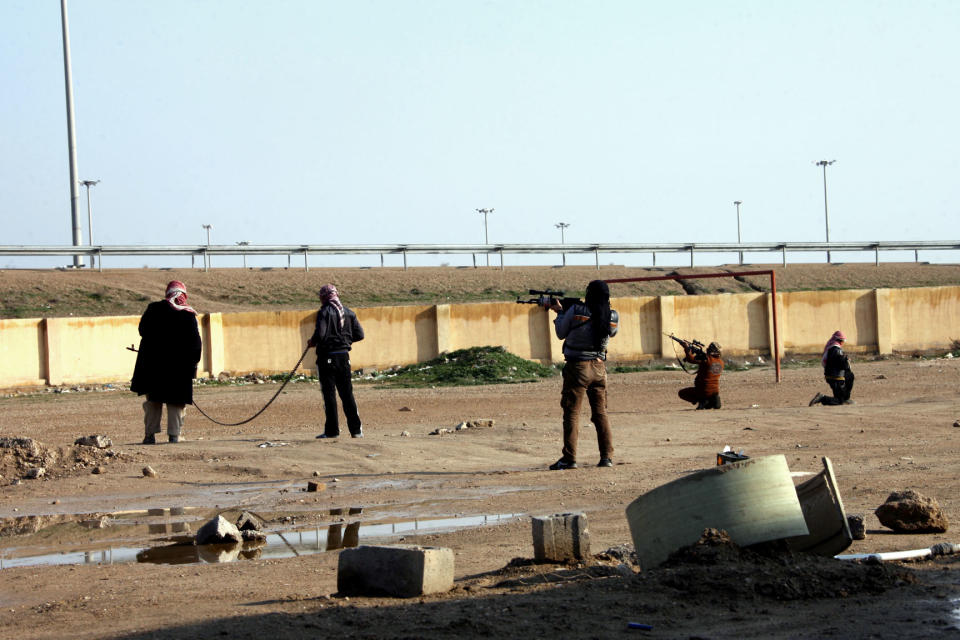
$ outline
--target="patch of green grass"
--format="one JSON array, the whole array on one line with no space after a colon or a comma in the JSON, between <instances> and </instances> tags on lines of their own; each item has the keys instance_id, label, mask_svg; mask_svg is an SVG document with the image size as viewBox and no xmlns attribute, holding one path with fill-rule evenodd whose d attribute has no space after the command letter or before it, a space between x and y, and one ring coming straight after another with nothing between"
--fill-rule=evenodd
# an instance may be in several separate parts
<instances>
[{"instance_id":1,"label":"patch of green grass","mask_svg":"<svg viewBox=\"0 0 960 640\"><path fill-rule=\"evenodd\" d=\"M401 387L467 386L489 384L530 382L557 375L557 369L523 359L506 351L502 346L484 346L444 353L429 361L406 366L374 379L382 386Z\"/></svg>"}]
</instances>

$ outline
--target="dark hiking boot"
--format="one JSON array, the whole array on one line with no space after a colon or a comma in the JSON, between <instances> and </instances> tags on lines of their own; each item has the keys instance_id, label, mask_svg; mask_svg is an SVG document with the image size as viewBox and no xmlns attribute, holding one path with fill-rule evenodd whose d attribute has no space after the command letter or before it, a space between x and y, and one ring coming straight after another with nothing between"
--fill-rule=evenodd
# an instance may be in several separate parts
<instances>
[{"instance_id":1,"label":"dark hiking boot","mask_svg":"<svg viewBox=\"0 0 960 640\"><path fill-rule=\"evenodd\" d=\"M821 403L821 402L824 397L824 395L818 392L810 401L808 406L813 406L813 405Z\"/></svg>"},{"instance_id":2,"label":"dark hiking boot","mask_svg":"<svg viewBox=\"0 0 960 640\"><path fill-rule=\"evenodd\" d=\"M142 442L142 444L147 445L152 445L156 444L156 439L155 434L149 434L147 435L146 435Z\"/></svg>"},{"instance_id":3,"label":"dark hiking boot","mask_svg":"<svg viewBox=\"0 0 960 640\"><path fill-rule=\"evenodd\" d=\"M567 462L561 458L556 462L548 467L551 470L556 470L577 469L577 462Z\"/></svg>"},{"instance_id":4,"label":"dark hiking boot","mask_svg":"<svg viewBox=\"0 0 960 640\"><path fill-rule=\"evenodd\" d=\"M351 437L354 438L363 438L364 436L363 432L361 431L357 431L359 432L353 433L352 432Z\"/></svg>"},{"instance_id":5,"label":"dark hiking boot","mask_svg":"<svg viewBox=\"0 0 960 640\"><path fill-rule=\"evenodd\" d=\"M316 436L316 439L334 439L339 437L339 435L338 435L319 434L321 435Z\"/></svg>"},{"instance_id":6,"label":"dark hiking boot","mask_svg":"<svg viewBox=\"0 0 960 640\"><path fill-rule=\"evenodd\" d=\"M597 467L612 467L613 463L611 459L609 458L601 458L598 464L597 463Z\"/></svg>"},{"instance_id":7,"label":"dark hiking boot","mask_svg":"<svg viewBox=\"0 0 960 640\"><path fill-rule=\"evenodd\" d=\"M168 439L170 443L179 443L183 441L183 440L182 436L178 435L170 435L169 434Z\"/></svg>"}]
</instances>

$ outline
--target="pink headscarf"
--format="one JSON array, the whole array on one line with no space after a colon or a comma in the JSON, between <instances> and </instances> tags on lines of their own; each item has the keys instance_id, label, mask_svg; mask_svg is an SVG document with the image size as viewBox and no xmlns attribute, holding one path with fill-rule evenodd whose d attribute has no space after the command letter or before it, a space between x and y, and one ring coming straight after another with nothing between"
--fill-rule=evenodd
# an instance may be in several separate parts
<instances>
[{"instance_id":1,"label":"pink headscarf","mask_svg":"<svg viewBox=\"0 0 960 640\"><path fill-rule=\"evenodd\" d=\"M196 315L197 312L187 304L187 298L186 287L182 282L174 280L169 282L166 290L165 297L170 306L177 310L184 310Z\"/></svg>"},{"instance_id":2,"label":"pink headscarf","mask_svg":"<svg viewBox=\"0 0 960 640\"><path fill-rule=\"evenodd\" d=\"M333 284L325 284L318 292L323 303L328 303L335 307L338 313L341 329L344 324L344 315L343 306L339 298L338 291Z\"/></svg>"},{"instance_id":3,"label":"pink headscarf","mask_svg":"<svg viewBox=\"0 0 960 640\"><path fill-rule=\"evenodd\" d=\"M826 364L827 356L830 349L834 346L841 346L841 343L846 340L845 334L841 331L837 329L826 344L823 352L822 361L824 365Z\"/></svg>"}]
</instances>

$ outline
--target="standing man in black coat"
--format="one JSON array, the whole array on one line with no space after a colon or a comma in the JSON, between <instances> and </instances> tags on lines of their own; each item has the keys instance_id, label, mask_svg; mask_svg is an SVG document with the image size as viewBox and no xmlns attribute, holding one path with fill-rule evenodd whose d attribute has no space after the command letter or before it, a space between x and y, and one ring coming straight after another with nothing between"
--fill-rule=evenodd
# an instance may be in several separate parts
<instances>
[{"instance_id":1,"label":"standing man in black coat","mask_svg":"<svg viewBox=\"0 0 960 640\"><path fill-rule=\"evenodd\" d=\"M167 432L170 443L180 442L186 404L192 404L193 381L201 355L202 346L195 310L187 304L186 286L180 281L172 281L167 285L165 300L150 303L142 316L139 325L141 340L130 390L147 397L143 404L145 431L144 444L156 444L156 434L160 433L163 404L167 405Z\"/></svg>"},{"instance_id":2,"label":"standing man in black coat","mask_svg":"<svg viewBox=\"0 0 960 640\"><path fill-rule=\"evenodd\" d=\"M362 426L353 392L349 354L352 343L363 340L364 332L353 311L341 304L336 287L332 284L326 284L318 292L323 304L317 314L315 331L308 341L308 347L316 347L318 375L321 384L325 413L324 433L316 437L320 439L339 438L340 432L336 397L339 393L351 438L363 438Z\"/></svg>"}]
</instances>

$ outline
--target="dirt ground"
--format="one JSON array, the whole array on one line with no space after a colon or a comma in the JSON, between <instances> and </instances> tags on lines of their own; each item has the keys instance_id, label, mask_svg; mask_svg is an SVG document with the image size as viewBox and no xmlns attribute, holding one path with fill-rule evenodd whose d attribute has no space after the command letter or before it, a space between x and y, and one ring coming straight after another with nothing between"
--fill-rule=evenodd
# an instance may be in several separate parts
<instances>
[{"instance_id":1,"label":"dirt ground","mask_svg":"<svg viewBox=\"0 0 960 640\"><path fill-rule=\"evenodd\" d=\"M614 265L554 267L460 268L455 267L381 268L313 268L307 272L300 269L186 269L26 270L0 270L0 318L23 318L110 315L140 315L149 302L161 298L167 282L176 279L186 283L191 303L200 313L313 309L317 306L316 290L329 281L339 287L344 303L353 307L515 300L530 289L561 289L574 296L582 296L587 282L595 278L610 279L704 273L775 270L777 291L820 289L857 289L960 285L960 265L918 263L844 264L771 264L727 265L716 267L627 267ZM770 278L765 276L736 277L685 281L686 290L678 281L664 280L611 285L612 296L770 291Z\"/></svg>"},{"instance_id":2,"label":"dirt ground","mask_svg":"<svg viewBox=\"0 0 960 640\"><path fill-rule=\"evenodd\" d=\"M292 384L262 416L242 427L220 427L189 409L184 443L144 446L139 399L126 390L0 397L0 437L33 438L47 455L48 476L10 485L18 472L9 458L1 468L0 525L0 638L350 637L355 638L571 637L604 638L633 633L655 638L956 638L960 627L960 559L951 556L911 563L864 564L780 553L764 555L722 546L691 553L671 565L639 571L621 549L632 542L623 510L640 494L709 465L725 444L757 456L784 454L793 472L818 472L824 455L832 460L847 513L864 513L868 535L847 553L925 548L941 541L960 542L952 529L944 534L896 534L880 525L873 513L891 491L911 488L938 500L952 524L960 521L959 359L904 359L854 361L856 404L842 407L806 406L814 392L826 390L818 368L786 368L778 385L770 367L724 374L722 411L693 411L675 397L689 379L681 371L611 374L609 400L616 447L614 468L597 468L596 435L584 414L578 470L548 471L560 450L559 378L528 384L416 390L356 387L366 438L321 441L321 399L316 384ZM270 531L287 531L287 538L344 521L389 523L516 513L523 516L451 532L407 531L377 541L449 547L455 552L455 588L448 593L412 599L337 596L337 551L189 564L111 563L104 550L124 546L163 546L171 536L121 524L148 509L185 508L192 532L216 512L235 518L242 508L262 515ZM530 515L585 511L595 560L580 566L534 565ZM198 389L196 403L223 422L239 421L261 408L277 388L270 385ZM70 565L10 566L19 557L43 550L91 549L91 562ZM77 452L76 437L103 433L113 440L112 455ZM435 429L478 418L494 418L495 426L430 436ZM323 491L303 493L308 480L326 483ZM629 621L653 626L649 631L627 631ZM142 475L148 464L158 476Z\"/></svg>"}]
</instances>

